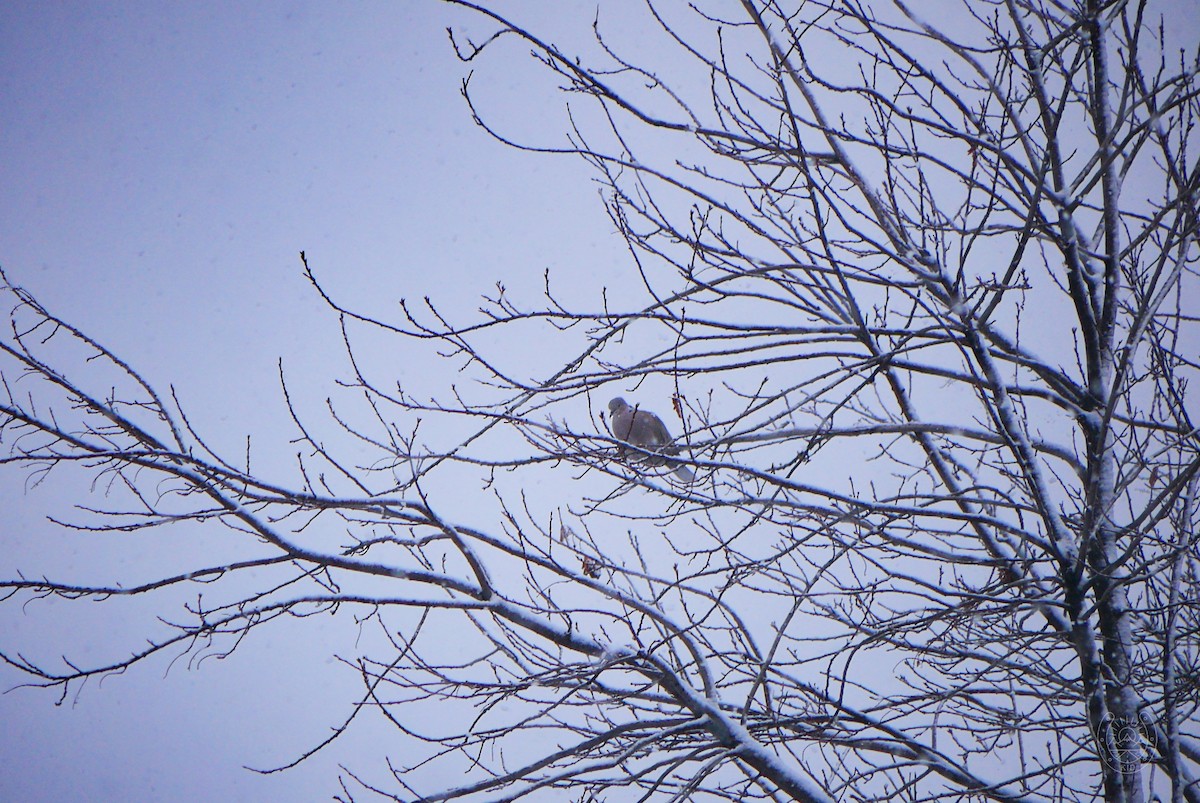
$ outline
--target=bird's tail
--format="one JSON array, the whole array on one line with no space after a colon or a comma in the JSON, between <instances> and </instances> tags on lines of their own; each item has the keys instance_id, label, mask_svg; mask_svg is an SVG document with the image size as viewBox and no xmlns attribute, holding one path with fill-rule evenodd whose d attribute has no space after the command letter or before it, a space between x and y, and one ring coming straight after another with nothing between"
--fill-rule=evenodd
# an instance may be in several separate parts
<instances>
[{"instance_id":1,"label":"bird's tail","mask_svg":"<svg viewBox=\"0 0 1200 803\"><path fill-rule=\"evenodd\" d=\"M673 470L675 475L682 481L689 483L695 480L695 472L688 466L680 464L675 466Z\"/></svg>"}]
</instances>

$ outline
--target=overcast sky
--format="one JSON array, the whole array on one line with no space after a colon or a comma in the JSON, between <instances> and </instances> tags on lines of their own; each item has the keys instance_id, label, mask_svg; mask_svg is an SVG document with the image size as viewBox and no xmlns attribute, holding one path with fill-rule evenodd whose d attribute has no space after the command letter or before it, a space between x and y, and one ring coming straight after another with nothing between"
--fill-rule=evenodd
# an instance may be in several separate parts
<instances>
[{"instance_id":1,"label":"overcast sky","mask_svg":"<svg viewBox=\"0 0 1200 803\"><path fill-rule=\"evenodd\" d=\"M337 323L300 272L299 250L345 305L384 316L395 315L398 299L432 297L449 310L470 311L498 280L516 294L535 295L548 268L565 288L593 288L617 282L630 267L584 163L520 153L496 143L474 125L458 89L471 68L456 60L444 30L450 26L481 39L495 27L432 0L363 3L83 3L7 2L0 4L0 263L10 278L138 368L158 389L174 386L198 431L231 450L253 433L266 453L288 454L277 362L317 406L345 366ZM336 792L337 760L360 753L377 762L393 732L369 725L354 731L336 753L266 779L242 768L284 764L320 741L348 712L358 680L331 656L354 654L356 631L328 618L264 629L226 660L155 662L87 687L58 706L52 693L20 688L0 697L0 800L325 800ZM85 489L69 482L28 487L25 473L0 469L0 577L23 571L97 580L95 567L137 573L138 567L114 563L108 546L63 535L44 518L80 500ZM39 601L22 609L0 608L0 648L18 644L46 660L62 653L87 661L115 643L127 652L145 630L138 611L116 624L108 606ZM515 41L476 69L473 86L490 120L525 140L561 146L566 126L552 80ZM570 48L588 39L596 3L523 0L494 4ZM396 354L396 375L416 383L445 367ZM602 27L624 43L637 42L641 17L601 17ZM1180 0L1179 24L1200 29L1200 2ZM0 690L14 686L22 676L0 666Z\"/></svg>"},{"instance_id":2,"label":"overcast sky","mask_svg":"<svg viewBox=\"0 0 1200 803\"><path fill-rule=\"evenodd\" d=\"M493 28L436 2L320 3L8 3L0 4L0 263L10 278L138 367L157 388L175 385L198 428L227 446L247 436L284 442L276 363L281 357L295 382L327 383L344 369L336 323L300 273L300 249L343 302L383 314L394 313L397 299L431 296L451 308L469 309L500 279L510 288L537 288L546 268L594 281L621 252L582 163L519 154L492 141L473 124L458 87L469 70L454 57L445 32L448 25L482 34ZM354 631L308 620L252 639L227 661L210 660L197 669L162 661L88 687L56 708L54 694L23 689L0 696L0 800L325 800L337 791L335 761L321 757L291 772L265 779L240 768L284 763L325 737L353 698L356 679L329 656L353 651ZM0 509L4 511L0 569L84 577L110 556L104 544L82 545L46 524L43 516L78 501L69 483L26 489L24 473L0 471ZM104 643L138 644L138 621L119 634L107 609L42 602L0 616L0 639L46 656L103 654ZM561 145L562 117L526 102L551 84L523 48L481 70L474 80L497 121ZM514 15L567 36L588 34L595 4L504 3ZM7 690L21 677L0 668L0 685ZM404 364L410 376L438 366ZM388 736L366 728L360 739Z\"/></svg>"}]
</instances>

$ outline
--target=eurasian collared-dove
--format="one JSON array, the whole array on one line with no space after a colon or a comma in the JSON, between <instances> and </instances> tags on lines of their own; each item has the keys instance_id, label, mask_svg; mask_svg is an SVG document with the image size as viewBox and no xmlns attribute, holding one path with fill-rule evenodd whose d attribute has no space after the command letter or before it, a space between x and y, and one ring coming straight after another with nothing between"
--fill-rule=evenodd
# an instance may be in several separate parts
<instances>
[{"instance_id":1,"label":"eurasian collared-dove","mask_svg":"<svg viewBox=\"0 0 1200 803\"><path fill-rule=\"evenodd\" d=\"M611 400L609 404L612 432L617 439L638 448L667 455L677 455L679 451L662 420L652 412L631 406L621 396ZM638 461L655 466L666 465L672 468L677 477L686 482L691 482L695 477L694 472L689 467L664 457L658 458L642 455Z\"/></svg>"}]
</instances>

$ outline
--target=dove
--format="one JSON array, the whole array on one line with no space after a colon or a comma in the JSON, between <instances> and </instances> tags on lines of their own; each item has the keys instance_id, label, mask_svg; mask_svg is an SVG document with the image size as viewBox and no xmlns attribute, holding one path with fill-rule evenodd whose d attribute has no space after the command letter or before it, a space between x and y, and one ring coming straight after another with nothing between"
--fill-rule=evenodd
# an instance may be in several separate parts
<instances>
[{"instance_id":1,"label":"dove","mask_svg":"<svg viewBox=\"0 0 1200 803\"><path fill-rule=\"evenodd\" d=\"M679 448L674 442L664 422L654 413L628 404L622 397L616 397L609 402L612 433L620 441L643 450L674 456L679 454ZM646 456L642 456L638 461L654 466L666 465L671 468L677 477L685 482L691 482L696 477L692 469L674 460Z\"/></svg>"}]
</instances>

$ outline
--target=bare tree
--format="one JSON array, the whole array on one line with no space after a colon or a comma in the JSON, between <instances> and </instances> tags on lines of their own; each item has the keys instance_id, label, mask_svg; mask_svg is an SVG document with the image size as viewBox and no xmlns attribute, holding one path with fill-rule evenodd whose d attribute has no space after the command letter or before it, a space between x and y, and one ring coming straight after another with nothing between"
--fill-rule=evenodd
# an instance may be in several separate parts
<instances>
[{"instance_id":1,"label":"bare tree","mask_svg":"<svg viewBox=\"0 0 1200 803\"><path fill-rule=\"evenodd\" d=\"M276 618L345 608L379 627L362 655L344 656L363 676L362 706L392 721L398 734L393 774L375 779L347 771L344 793L420 800L546 798L586 800L1145 800L1200 801L1200 558L1196 522L1200 442L1185 390L1197 371L1197 134L1200 49L1162 18L1172 9L1144 2L978 0L930 8L848 2L648 4L647 16L673 48L670 73L655 68L656 53L626 54L597 21L595 54L567 53L487 8L453 0L492 26L485 40L451 34L461 58L484 69L516 43L560 77L573 121L565 145L511 141L462 87L477 122L515 147L577 155L595 167L611 219L630 248L609 295L577 310L552 293L527 306L498 289L477 320L453 322L429 304L390 321L355 313L304 267L343 324L354 381L331 417L345 437L339 444L294 413L303 453L289 482L271 481L208 448L179 407L113 354L15 288L14 324L5 349L4 460L42 479L73 466L101 479L114 506L96 510L88 534L139 532L185 520L231 530L230 554L147 583L96 586L17 577L3 583L10 606L47 594L76 599L148 596L176 604L172 590L202 588L145 647L110 665L51 667L4 655L40 685L66 690L161 652L230 649ZM355 339L381 333L443 350L456 372L438 394L419 395L362 358ZM670 460L644 443L622 443L603 410L615 395L656 414L676 436ZM423 727L407 713L423 698L444 702L442 728ZM521 343L554 340L578 349L557 365ZM69 371L64 340L80 348L94 384ZM372 449L375 462L358 469L338 449ZM457 489L453 505L433 503L432 487ZM556 480L570 497L529 490Z\"/></svg>"}]
</instances>

